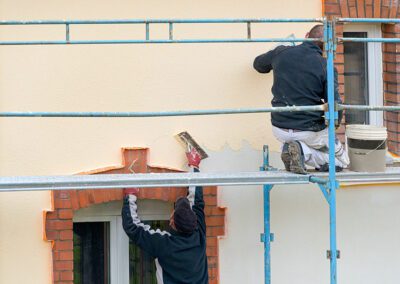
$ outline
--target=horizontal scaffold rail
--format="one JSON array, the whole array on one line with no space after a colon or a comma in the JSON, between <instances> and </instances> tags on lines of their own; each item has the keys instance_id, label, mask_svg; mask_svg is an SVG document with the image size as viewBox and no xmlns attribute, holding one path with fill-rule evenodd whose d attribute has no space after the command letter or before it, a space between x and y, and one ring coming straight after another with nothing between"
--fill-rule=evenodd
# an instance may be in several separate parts
<instances>
[{"instance_id":1,"label":"horizontal scaffold rail","mask_svg":"<svg viewBox=\"0 0 400 284\"><path fill-rule=\"evenodd\" d=\"M0 192L11 191L30 191L53 190L68 190L101 189L139 187L143 188L154 187L178 187L197 186L201 185L206 186L220 186L255 185L272 184L276 185L291 184L307 184L310 182L326 182L327 174L318 173L311 175L300 175L282 171L268 171L266 172L250 172L228 173L164 173L130 174L86 175L58 176L32 176L0 177ZM400 182L400 168L390 168L384 173L358 173L350 172L337 174L337 178L339 182L353 182L360 183L383 182Z\"/></svg>"},{"instance_id":2,"label":"horizontal scaffold rail","mask_svg":"<svg viewBox=\"0 0 400 284\"><path fill-rule=\"evenodd\" d=\"M277 112L288 112L311 111L326 111L326 105L315 105L313 106L296 106L280 107L258 108L249 108L227 109L199 110L177 111L144 112L0 112L0 117L154 117L177 116L206 115L240 114L262 113Z\"/></svg>"},{"instance_id":3,"label":"horizontal scaffold rail","mask_svg":"<svg viewBox=\"0 0 400 284\"><path fill-rule=\"evenodd\" d=\"M393 24L400 23L400 19L392 18L336 18L336 22L343 23L378 23Z\"/></svg>"},{"instance_id":4,"label":"horizontal scaffold rail","mask_svg":"<svg viewBox=\"0 0 400 284\"><path fill-rule=\"evenodd\" d=\"M0 117L123 117L159 117L182 116L211 115L242 114L262 113L283 112L321 111L327 111L327 105L302 106L272 107L266 108L249 108L227 109L196 110L178 111L141 112L25 112L21 111L19 112L0 112ZM400 106L378 106L356 105L346 105L338 104L338 110L349 109L353 110L376 111L400 111Z\"/></svg>"},{"instance_id":5,"label":"horizontal scaffold rail","mask_svg":"<svg viewBox=\"0 0 400 284\"><path fill-rule=\"evenodd\" d=\"M272 19L239 18L235 19L132 19L110 20L44 20L22 21L0 21L0 26L16 26L65 25L65 40L13 40L9 41L5 40L0 41L0 45L79 45L102 44L139 44L148 43L152 44L175 43L232 43L265 42L298 42L311 41L314 39L289 37L287 38L252 38L252 24L267 23L302 23L323 22L324 18L314 18ZM105 40L76 40L71 38L71 34L70 27L75 25L122 25L144 25L144 39L127 39ZM176 39L174 35L174 25L188 24L247 24L247 37L237 39L235 38L227 38L217 39L211 38L201 39ZM163 24L168 25L168 39L151 39L150 32L150 26L153 24Z\"/></svg>"}]
</instances>

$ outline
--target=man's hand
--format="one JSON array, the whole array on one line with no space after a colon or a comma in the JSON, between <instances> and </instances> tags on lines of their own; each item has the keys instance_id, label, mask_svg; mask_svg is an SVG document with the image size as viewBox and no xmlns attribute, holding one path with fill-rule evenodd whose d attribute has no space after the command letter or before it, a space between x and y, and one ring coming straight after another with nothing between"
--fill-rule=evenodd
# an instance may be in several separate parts
<instances>
[{"instance_id":1,"label":"man's hand","mask_svg":"<svg viewBox=\"0 0 400 284\"><path fill-rule=\"evenodd\" d=\"M122 190L124 191L123 192L124 196L132 195L136 195L137 196L139 192L139 188L126 188Z\"/></svg>"}]
</instances>

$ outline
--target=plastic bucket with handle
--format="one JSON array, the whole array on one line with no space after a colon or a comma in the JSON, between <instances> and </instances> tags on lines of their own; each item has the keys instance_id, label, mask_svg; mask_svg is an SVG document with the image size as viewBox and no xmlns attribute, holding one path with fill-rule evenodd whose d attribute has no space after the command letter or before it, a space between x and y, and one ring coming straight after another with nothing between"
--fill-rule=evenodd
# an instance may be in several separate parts
<instances>
[{"instance_id":1,"label":"plastic bucket with handle","mask_svg":"<svg viewBox=\"0 0 400 284\"><path fill-rule=\"evenodd\" d=\"M360 172L381 172L385 171L386 163L385 156L386 158L387 140L387 131L385 127L381 127L370 125L359 125L355 124L346 126L346 140L349 153L350 163L350 170Z\"/></svg>"}]
</instances>

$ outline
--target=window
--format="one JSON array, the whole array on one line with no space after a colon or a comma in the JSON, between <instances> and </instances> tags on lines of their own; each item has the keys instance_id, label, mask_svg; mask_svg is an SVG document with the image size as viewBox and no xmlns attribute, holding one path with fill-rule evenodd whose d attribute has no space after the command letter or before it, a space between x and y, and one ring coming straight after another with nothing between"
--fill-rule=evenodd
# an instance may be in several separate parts
<instances>
[{"instance_id":1,"label":"window","mask_svg":"<svg viewBox=\"0 0 400 284\"><path fill-rule=\"evenodd\" d=\"M370 105L383 105L382 75L382 62L381 43L344 42L344 60L345 104ZM383 116L382 112L370 112L351 110L346 110L346 124L364 124L383 125ZM344 30L344 37L359 37L363 38L370 37L381 37L380 26L374 25L367 25L347 24Z\"/></svg>"},{"instance_id":2,"label":"window","mask_svg":"<svg viewBox=\"0 0 400 284\"><path fill-rule=\"evenodd\" d=\"M129 241L122 227L122 219L120 215L121 209L121 201L96 205L76 211L74 215L74 284L81 284L93 283L106 284L156 284L155 269L154 260ZM143 222L150 225L155 229L160 228L162 231L168 228L170 214L173 206L171 203L155 200L139 200L138 205L138 210L139 216ZM86 279L93 279L93 277L99 277L94 282Z\"/></svg>"},{"instance_id":3,"label":"window","mask_svg":"<svg viewBox=\"0 0 400 284\"><path fill-rule=\"evenodd\" d=\"M74 249L74 284L92 283L105 284L110 283L109 272L109 222L84 222L82 223L75 223L73 227L74 237L73 235Z\"/></svg>"}]
</instances>

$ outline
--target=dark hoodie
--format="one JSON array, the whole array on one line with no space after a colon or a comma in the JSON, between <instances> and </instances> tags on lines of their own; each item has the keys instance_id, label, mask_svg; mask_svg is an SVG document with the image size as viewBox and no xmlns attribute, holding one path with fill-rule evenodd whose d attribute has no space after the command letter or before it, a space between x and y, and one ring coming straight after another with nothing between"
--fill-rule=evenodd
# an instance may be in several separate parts
<instances>
[{"instance_id":1,"label":"dark hoodie","mask_svg":"<svg viewBox=\"0 0 400 284\"><path fill-rule=\"evenodd\" d=\"M304 42L303 44L295 46L280 46L270 51L255 58L253 66L259 73L269 73L272 69L274 72L274 79L272 88L273 98L271 104L275 107L293 106L320 105L327 102L327 83L326 60L322 55L322 51L319 46L312 42ZM271 113L271 117L272 125L280 128L307 131L320 131L326 128L324 117L324 113L320 111L306 112L291 112ZM335 68L335 100L339 103L337 72Z\"/></svg>"},{"instance_id":2,"label":"dark hoodie","mask_svg":"<svg viewBox=\"0 0 400 284\"><path fill-rule=\"evenodd\" d=\"M123 228L131 240L139 247L150 255L155 258L157 273L157 280L158 284L208 284L208 269L206 253L206 228L204 210L203 190L201 186L194 188L189 188L188 198L197 217L197 229L191 234L182 234L172 230L170 232L157 230L152 230L149 225L143 224L138 217L137 212L136 195L130 195L124 199L124 203L122 211Z\"/></svg>"}]
</instances>

